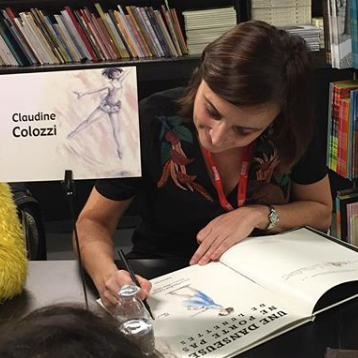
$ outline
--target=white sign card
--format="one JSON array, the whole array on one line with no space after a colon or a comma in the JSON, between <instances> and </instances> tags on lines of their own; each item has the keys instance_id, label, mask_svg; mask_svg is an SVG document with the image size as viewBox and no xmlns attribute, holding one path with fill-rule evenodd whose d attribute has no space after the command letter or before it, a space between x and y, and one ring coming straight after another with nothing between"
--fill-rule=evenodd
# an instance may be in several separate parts
<instances>
[{"instance_id":1,"label":"white sign card","mask_svg":"<svg viewBox=\"0 0 358 358\"><path fill-rule=\"evenodd\" d=\"M0 182L63 180L65 170L72 170L74 179L85 179L141 176L138 105L136 67L107 67L109 68L1 75L0 83Z\"/></svg>"}]
</instances>

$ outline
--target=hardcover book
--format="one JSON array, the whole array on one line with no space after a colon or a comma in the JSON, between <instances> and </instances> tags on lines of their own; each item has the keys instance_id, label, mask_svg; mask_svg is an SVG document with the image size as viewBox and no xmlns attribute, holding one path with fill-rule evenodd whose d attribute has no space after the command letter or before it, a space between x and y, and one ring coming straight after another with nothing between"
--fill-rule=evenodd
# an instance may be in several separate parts
<instances>
[{"instance_id":1,"label":"hardcover book","mask_svg":"<svg viewBox=\"0 0 358 358\"><path fill-rule=\"evenodd\" d=\"M136 177L141 176L136 67L109 67L96 69L13 74L3 75L0 88L0 182L63 180L65 170L72 170L74 179L84 179L126 177Z\"/></svg>"},{"instance_id":2,"label":"hardcover book","mask_svg":"<svg viewBox=\"0 0 358 358\"><path fill-rule=\"evenodd\" d=\"M332 307L358 296L358 253L356 249L329 236L308 228L302 228L279 234L259 237L250 237L232 247L216 262L212 262L204 266L194 265L151 280L152 288L148 302L155 318L153 322L157 349L166 356L189 357L232 357L299 326L314 320L315 315Z\"/></svg>"}]
</instances>

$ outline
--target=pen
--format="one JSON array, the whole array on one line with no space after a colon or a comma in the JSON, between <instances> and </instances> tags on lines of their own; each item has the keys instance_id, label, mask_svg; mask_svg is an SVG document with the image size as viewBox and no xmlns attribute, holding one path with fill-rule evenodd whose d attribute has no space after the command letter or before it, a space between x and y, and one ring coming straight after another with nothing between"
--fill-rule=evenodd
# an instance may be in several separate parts
<instances>
[{"instance_id":1,"label":"pen","mask_svg":"<svg viewBox=\"0 0 358 358\"><path fill-rule=\"evenodd\" d=\"M121 259L124 264L126 269L129 273L132 280L138 287L141 287L131 267L130 267L128 262L122 249L118 250L118 252ZM144 305L149 313L152 319L154 320L154 317L152 313L149 305L145 298L144 300L142 300Z\"/></svg>"}]
</instances>

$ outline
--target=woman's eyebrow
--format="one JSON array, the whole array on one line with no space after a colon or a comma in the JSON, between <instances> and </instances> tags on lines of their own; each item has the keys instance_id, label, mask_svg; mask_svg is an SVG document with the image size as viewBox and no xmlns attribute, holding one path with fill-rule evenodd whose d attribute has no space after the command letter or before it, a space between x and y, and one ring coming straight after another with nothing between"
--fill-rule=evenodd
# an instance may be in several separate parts
<instances>
[{"instance_id":1,"label":"woman's eyebrow","mask_svg":"<svg viewBox=\"0 0 358 358\"><path fill-rule=\"evenodd\" d=\"M222 115L213 104L204 94L204 97L205 101L209 104L211 108L215 113L217 115L222 117Z\"/></svg>"}]
</instances>

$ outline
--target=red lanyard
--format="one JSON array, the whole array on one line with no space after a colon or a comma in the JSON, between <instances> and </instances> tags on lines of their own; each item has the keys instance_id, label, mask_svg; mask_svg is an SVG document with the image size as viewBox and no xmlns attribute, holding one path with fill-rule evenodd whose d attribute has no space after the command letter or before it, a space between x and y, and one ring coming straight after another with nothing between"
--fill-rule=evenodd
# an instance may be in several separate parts
<instances>
[{"instance_id":1,"label":"red lanyard","mask_svg":"<svg viewBox=\"0 0 358 358\"><path fill-rule=\"evenodd\" d=\"M252 158L253 150L253 143L243 148L243 159L239 176L238 188L237 193L237 206L240 207L244 205L246 200L247 187L249 170ZM214 183L219 197L220 203L223 208L228 211L235 210L232 206L227 200L223 190L222 181L216 166L214 162L210 152L203 147L203 152L206 160L210 167L213 173L214 177Z\"/></svg>"}]
</instances>

